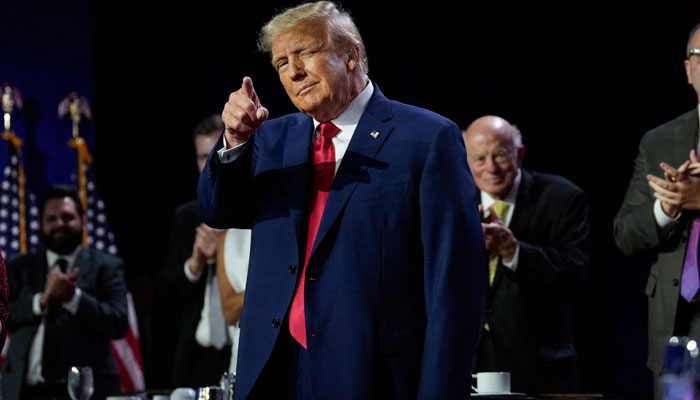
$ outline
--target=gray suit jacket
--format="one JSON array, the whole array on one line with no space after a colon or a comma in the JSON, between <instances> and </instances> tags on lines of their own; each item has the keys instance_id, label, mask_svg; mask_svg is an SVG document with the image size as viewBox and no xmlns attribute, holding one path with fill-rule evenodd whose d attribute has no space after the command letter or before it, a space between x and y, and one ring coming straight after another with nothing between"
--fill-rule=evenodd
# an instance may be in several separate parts
<instances>
[{"instance_id":1,"label":"gray suit jacket","mask_svg":"<svg viewBox=\"0 0 700 400\"><path fill-rule=\"evenodd\" d=\"M690 223L697 213L684 211L678 224L672 230L662 231L657 225L653 214L654 194L647 182L646 175L651 174L663 177L663 171L658 164L663 161L675 167L680 165L689 158L689 151L698 147L698 111L695 109L646 133L641 141L634 167L634 171L622 206L615 218L614 225L614 234L617 245L627 256L643 256L652 259L652 266L645 291L649 300L649 333L647 366L655 373L660 373L663 363L663 339L673 334L680 291L680 281L688 237Z\"/></svg>"},{"instance_id":2,"label":"gray suit jacket","mask_svg":"<svg viewBox=\"0 0 700 400\"><path fill-rule=\"evenodd\" d=\"M128 329L126 286L123 274L122 261L118 258L96 250L84 248L78 252L74 266L80 270L78 285L82 292L77 312L61 329L70 333L63 343L70 365L92 366L96 384L107 381L118 383L118 372L110 351L110 340L123 337ZM15 400L21 397L21 388L26 378L28 355L31 344L41 320L32 310L32 297L43 290L46 282L47 268L45 252L39 252L20 256L8 261L7 268L10 291L10 314L8 324L11 335L7 356L2 365L2 399L7 400Z\"/></svg>"}]
</instances>

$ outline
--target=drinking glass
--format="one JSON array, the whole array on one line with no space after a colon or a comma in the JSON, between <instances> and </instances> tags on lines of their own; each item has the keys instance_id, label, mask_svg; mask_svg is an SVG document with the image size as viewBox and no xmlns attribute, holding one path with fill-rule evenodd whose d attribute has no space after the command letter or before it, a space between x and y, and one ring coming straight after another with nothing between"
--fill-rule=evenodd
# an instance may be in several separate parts
<instances>
[{"instance_id":1,"label":"drinking glass","mask_svg":"<svg viewBox=\"0 0 700 400\"><path fill-rule=\"evenodd\" d=\"M69 368L67 383L68 392L72 400L89 400L92 395L94 390L93 381L93 372L91 367L74 367Z\"/></svg>"}]
</instances>

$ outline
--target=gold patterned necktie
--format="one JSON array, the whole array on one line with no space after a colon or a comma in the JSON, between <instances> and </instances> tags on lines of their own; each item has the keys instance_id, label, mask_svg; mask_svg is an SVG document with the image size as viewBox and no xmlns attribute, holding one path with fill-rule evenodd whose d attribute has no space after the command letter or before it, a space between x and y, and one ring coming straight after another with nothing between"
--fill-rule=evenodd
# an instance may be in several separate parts
<instances>
[{"instance_id":1,"label":"gold patterned necktie","mask_svg":"<svg viewBox=\"0 0 700 400\"><path fill-rule=\"evenodd\" d=\"M506 214L510 206L509 204L501 201L496 201L493 205L493 211L499 219L503 221ZM499 259L499 255L489 255L489 284L492 286L498 264Z\"/></svg>"}]
</instances>

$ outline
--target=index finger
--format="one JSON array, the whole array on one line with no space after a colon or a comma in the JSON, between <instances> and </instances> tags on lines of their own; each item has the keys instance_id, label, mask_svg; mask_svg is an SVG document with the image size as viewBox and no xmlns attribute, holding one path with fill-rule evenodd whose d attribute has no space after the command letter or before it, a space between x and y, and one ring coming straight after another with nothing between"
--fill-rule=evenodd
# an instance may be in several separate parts
<instances>
[{"instance_id":1,"label":"index finger","mask_svg":"<svg viewBox=\"0 0 700 400\"><path fill-rule=\"evenodd\" d=\"M677 177L679 173L677 169L674 168L670 165L664 162L661 162L660 165L661 168L667 173L673 177Z\"/></svg>"},{"instance_id":2,"label":"index finger","mask_svg":"<svg viewBox=\"0 0 700 400\"><path fill-rule=\"evenodd\" d=\"M691 161L690 160L686 160L678 169L678 172L682 174L686 173L687 170L691 163Z\"/></svg>"},{"instance_id":3,"label":"index finger","mask_svg":"<svg viewBox=\"0 0 700 400\"><path fill-rule=\"evenodd\" d=\"M696 163L699 161L698 159L696 150L691 150L689 155L692 163Z\"/></svg>"},{"instance_id":4,"label":"index finger","mask_svg":"<svg viewBox=\"0 0 700 400\"><path fill-rule=\"evenodd\" d=\"M242 88L244 93L255 105L256 109L260 107L260 103L258 99L253 84L251 77L245 76L242 83Z\"/></svg>"}]
</instances>

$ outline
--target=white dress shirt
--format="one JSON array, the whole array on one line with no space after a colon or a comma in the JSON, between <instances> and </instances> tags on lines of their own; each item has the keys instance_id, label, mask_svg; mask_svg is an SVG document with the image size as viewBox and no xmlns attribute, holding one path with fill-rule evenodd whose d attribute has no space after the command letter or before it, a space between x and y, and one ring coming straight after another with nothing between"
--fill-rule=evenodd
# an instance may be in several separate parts
<instances>
[{"instance_id":1,"label":"white dress shirt","mask_svg":"<svg viewBox=\"0 0 700 400\"><path fill-rule=\"evenodd\" d=\"M503 219L502 220L505 225L509 226L515 209L518 190L522 179L522 174L519 168L510 190L501 202L507 203L509 206ZM493 199L489 194L484 191L480 191L482 208L483 208L484 217L488 217L491 212L490 208L497 200ZM508 262L502 258L503 265L515 272L517 269L519 257L519 244L517 244L516 250L512 260Z\"/></svg>"},{"instance_id":2,"label":"white dress shirt","mask_svg":"<svg viewBox=\"0 0 700 400\"><path fill-rule=\"evenodd\" d=\"M200 313L200 318L195 333L195 339L198 344L203 347L213 347L220 351L228 342L229 338L225 337L226 333L225 322L221 306L220 294L216 272L216 258L210 258L207 262L205 267L200 274L196 275L190 270L188 260L184 264L184 272L188 280L193 283L198 282L204 275L206 280L205 285L204 300L202 309ZM220 327L221 332L218 331Z\"/></svg>"},{"instance_id":3,"label":"white dress shirt","mask_svg":"<svg viewBox=\"0 0 700 400\"><path fill-rule=\"evenodd\" d=\"M245 291L250 257L251 235L252 230L246 229L236 229L232 228L227 230L224 242L224 264L227 277L232 287L237 294ZM236 373L237 367L237 359L239 344L240 330L239 321L235 324L227 326L229 336L232 343L229 372Z\"/></svg>"}]
</instances>

